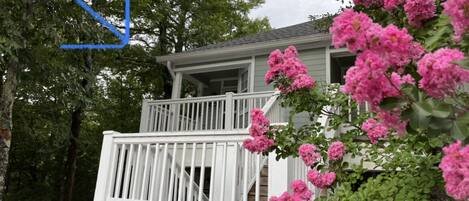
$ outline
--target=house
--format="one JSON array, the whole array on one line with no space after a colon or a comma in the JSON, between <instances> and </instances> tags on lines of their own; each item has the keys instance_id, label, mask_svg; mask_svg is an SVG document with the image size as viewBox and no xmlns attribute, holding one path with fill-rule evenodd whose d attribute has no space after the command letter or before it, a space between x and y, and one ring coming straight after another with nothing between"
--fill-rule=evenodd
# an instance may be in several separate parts
<instances>
[{"instance_id":1,"label":"house","mask_svg":"<svg viewBox=\"0 0 469 201\"><path fill-rule=\"evenodd\" d=\"M343 49L331 48L330 34L315 29L312 21L291 26L173 54L158 57L157 61L166 65L173 78L172 98L167 100L144 100L142 108L140 133L120 133L113 131L105 131L94 200L131 201L151 200L163 201L174 200L181 201L192 200L215 201L251 201L267 200L269 196L278 195L287 190L290 182L296 179L306 179L307 169L301 160L293 158L277 161L274 154L264 156L248 152L242 146L242 141L248 137L249 113L252 108L261 108L272 123L285 124L288 113L280 105L272 86L265 86L264 76L268 68L267 61L269 53L276 49L284 49L290 45L295 45L303 62L308 66L310 75L319 82L334 83L342 83L347 68L354 64L355 57ZM197 97L181 98L181 88L183 79L197 86ZM310 120L300 115L295 118L297 124ZM319 118L322 123L327 123L327 119Z\"/></svg>"}]
</instances>

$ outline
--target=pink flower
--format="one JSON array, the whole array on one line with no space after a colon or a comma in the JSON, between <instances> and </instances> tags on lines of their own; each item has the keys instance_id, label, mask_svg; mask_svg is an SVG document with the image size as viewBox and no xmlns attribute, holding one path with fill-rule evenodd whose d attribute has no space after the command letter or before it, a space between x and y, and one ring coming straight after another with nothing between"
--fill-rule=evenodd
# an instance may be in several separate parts
<instances>
[{"instance_id":1,"label":"pink flower","mask_svg":"<svg viewBox=\"0 0 469 201\"><path fill-rule=\"evenodd\" d=\"M404 10L406 13L408 20L409 24L416 27L420 27L421 26L423 21L427 20L435 16L436 9L435 0L407 0L404 6Z\"/></svg>"},{"instance_id":2,"label":"pink flower","mask_svg":"<svg viewBox=\"0 0 469 201\"><path fill-rule=\"evenodd\" d=\"M400 119L401 114L400 110L391 111L387 111L383 110L377 113L377 118L380 119L385 127L394 129L397 133L397 134L401 135L405 134L408 121L404 121Z\"/></svg>"},{"instance_id":3,"label":"pink flower","mask_svg":"<svg viewBox=\"0 0 469 201\"><path fill-rule=\"evenodd\" d=\"M257 124L261 126L266 126L266 127L270 126L270 122L264 115L263 111L259 108L255 108L251 110L251 118L252 124Z\"/></svg>"},{"instance_id":4,"label":"pink flower","mask_svg":"<svg viewBox=\"0 0 469 201\"><path fill-rule=\"evenodd\" d=\"M444 8L443 13L449 16L451 20L452 25L454 29L455 35L454 39L458 42L461 40L465 32L469 31L469 0L448 0L442 4Z\"/></svg>"},{"instance_id":5,"label":"pink flower","mask_svg":"<svg viewBox=\"0 0 469 201\"><path fill-rule=\"evenodd\" d=\"M342 142L338 141L334 142L329 146L329 147L327 152L329 160L334 161L341 160L343 157L345 153L345 146Z\"/></svg>"},{"instance_id":6,"label":"pink flower","mask_svg":"<svg viewBox=\"0 0 469 201\"><path fill-rule=\"evenodd\" d=\"M297 76L296 76L293 82L288 89L290 91L296 91L302 89L310 89L314 87L315 85L315 80L310 76L306 74L301 74Z\"/></svg>"},{"instance_id":7,"label":"pink flower","mask_svg":"<svg viewBox=\"0 0 469 201\"><path fill-rule=\"evenodd\" d=\"M457 86L469 81L469 70L465 70L456 64L452 63L464 59L464 55L461 51L454 49L442 48L433 53L429 53L424 56L418 63L417 71L422 77L419 83L419 87L425 91L431 96L437 98L442 98L447 95L452 95L456 89Z\"/></svg>"},{"instance_id":8,"label":"pink flower","mask_svg":"<svg viewBox=\"0 0 469 201\"><path fill-rule=\"evenodd\" d=\"M251 124L251 127L249 128L249 132L252 137L255 137L265 135L269 129L269 127L263 126L259 124Z\"/></svg>"},{"instance_id":9,"label":"pink flower","mask_svg":"<svg viewBox=\"0 0 469 201\"><path fill-rule=\"evenodd\" d=\"M405 2L403 1L405 0L384 0L384 9L385 9L389 11L395 9L395 8Z\"/></svg>"},{"instance_id":10,"label":"pink flower","mask_svg":"<svg viewBox=\"0 0 469 201\"><path fill-rule=\"evenodd\" d=\"M351 67L347 72L345 76L345 84L342 91L348 94L351 94L353 99L359 103L368 102L373 106L377 107L384 98L400 96L400 92L399 90L402 84L411 82L408 76L402 77L395 73L392 74L390 79L386 76L386 72L389 67L386 60L385 60L379 55L372 51L365 51L358 56L355 62L355 66Z\"/></svg>"},{"instance_id":11,"label":"pink flower","mask_svg":"<svg viewBox=\"0 0 469 201\"><path fill-rule=\"evenodd\" d=\"M467 145L464 147L461 146L461 141L458 140L457 142L448 146L443 148L444 155L439 166L442 171L445 182L445 188L447 193L452 197L458 200L465 200L469 198L469 146Z\"/></svg>"},{"instance_id":12,"label":"pink flower","mask_svg":"<svg viewBox=\"0 0 469 201\"><path fill-rule=\"evenodd\" d=\"M274 196L269 199L271 201L310 201L311 198L313 194L311 190L309 189L308 188L305 182L301 180L294 180L290 185L291 190L292 188L293 194L289 194L288 192L285 192L279 197Z\"/></svg>"},{"instance_id":13,"label":"pink flower","mask_svg":"<svg viewBox=\"0 0 469 201\"><path fill-rule=\"evenodd\" d=\"M266 151L270 148L275 144L275 141L274 140L269 138L265 135L260 135L262 136L255 136L257 137L247 139L243 141L243 147L251 152L260 153L262 153Z\"/></svg>"},{"instance_id":14,"label":"pink flower","mask_svg":"<svg viewBox=\"0 0 469 201\"><path fill-rule=\"evenodd\" d=\"M419 44L413 41L413 38L408 32L406 28L400 29L394 25L391 24L381 30L380 39L381 46L376 51L383 54L384 58L390 65L397 66L403 66L407 65L410 61L418 59L423 53L423 47Z\"/></svg>"},{"instance_id":15,"label":"pink flower","mask_svg":"<svg viewBox=\"0 0 469 201\"><path fill-rule=\"evenodd\" d=\"M315 145L311 144L304 144L300 146L298 152L299 150L299 155L307 166L311 166L313 165L321 159L321 155L317 152L316 151L317 149Z\"/></svg>"},{"instance_id":16,"label":"pink flower","mask_svg":"<svg viewBox=\"0 0 469 201\"><path fill-rule=\"evenodd\" d=\"M307 173L307 177L310 182L315 186L319 188L323 189L327 188L333 184L336 178L336 174L334 172L326 173L321 173L315 170L311 170Z\"/></svg>"},{"instance_id":17,"label":"pink flower","mask_svg":"<svg viewBox=\"0 0 469 201\"><path fill-rule=\"evenodd\" d=\"M383 0L353 0L353 3L356 5L362 5L366 7L375 6L381 6L383 4Z\"/></svg>"},{"instance_id":18,"label":"pink flower","mask_svg":"<svg viewBox=\"0 0 469 201\"><path fill-rule=\"evenodd\" d=\"M368 29L374 25L373 21L366 14L359 12L355 12L351 9L347 9L338 16L333 19L333 23L330 28L330 32L332 35L332 44L337 48L346 45L351 52L355 52L359 50L364 50L367 46L367 42L366 33Z\"/></svg>"},{"instance_id":19,"label":"pink flower","mask_svg":"<svg viewBox=\"0 0 469 201\"><path fill-rule=\"evenodd\" d=\"M361 129L365 132L366 132L372 144L376 144L378 141L378 139L387 137L388 133L388 128L383 124L376 121L375 119L371 118L370 118L362 124Z\"/></svg>"}]
</instances>

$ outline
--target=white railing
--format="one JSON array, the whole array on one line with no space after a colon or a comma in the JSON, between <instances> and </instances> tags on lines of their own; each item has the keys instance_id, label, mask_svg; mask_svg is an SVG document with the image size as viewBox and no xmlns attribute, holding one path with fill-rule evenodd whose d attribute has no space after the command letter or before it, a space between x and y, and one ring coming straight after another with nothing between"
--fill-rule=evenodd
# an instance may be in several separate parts
<instances>
[{"instance_id":1,"label":"white railing","mask_svg":"<svg viewBox=\"0 0 469 201\"><path fill-rule=\"evenodd\" d=\"M254 187L258 201L260 194L260 186L255 184L260 184L260 172L265 162L263 156L251 153L242 148L242 141L247 138L248 134L237 131L227 132L198 132L187 135L152 133L122 134L110 131L105 132L95 195L95 201L109 200L116 201L141 201L145 200L158 201L190 201L194 200L205 201L231 200L235 201L242 200L247 201L249 191Z\"/></svg>"},{"instance_id":2,"label":"white railing","mask_svg":"<svg viewBox=\"0 0 469 201\"><path fill-rule=\"evenodd\" d=\"M170 132L187 131L210 130L220 130L243 129L247 128L250 123L249 113L252 108L262 108L272 96L274 92L260 92L236 94L230 92L224 95L178 99L162 100L146 100L143 102L140 132Z\"/></svg>"}]
</instances>

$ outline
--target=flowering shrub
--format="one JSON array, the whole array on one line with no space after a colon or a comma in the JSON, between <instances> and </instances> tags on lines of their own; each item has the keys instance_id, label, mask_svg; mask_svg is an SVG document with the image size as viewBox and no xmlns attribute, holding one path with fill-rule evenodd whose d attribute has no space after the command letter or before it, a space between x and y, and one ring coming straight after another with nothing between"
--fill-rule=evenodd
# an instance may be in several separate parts
<instances>
[{"instance_id":1,"label":"flowering shrub","mask_svg":"<svg viewBox=\"0 0 469 201\"><path fill-rule=\"evenodd\" d=\"M355 6L344 10L334 18L329 29L332 36L332 44L337 48L344 46L357 56L354 65L346 71L344 87L332 84L328 85L317 83L307 73L307 68L298 57L297 49L290 46L283 53L279 50L272 52L268 60L269 70L266 75L266 82L281 90L282 105L291 109L291 117L296 113L307 112L311 120L307 125L295 126L292 117L287 126L274 131L268 130L266 124L259 126L254 125L250 128L252 137L261 136L273 141L261 149L244 147L261 153L276 152L277 158L300 157L309 169L307 176L310 183L323 190L316 200L449 200L453 198L459 200L469 200L469 94L461 88L469 82L469 57L464 54L469 52L469 0L448 0L444 1L428 0L353 0ZM293 194L285 193L270 200L309 200L295 197L300 192L309 192L306 186L297 182L293 188ZM369 104L371 112L349 114L365 103ZM383 171L367 179L363 177L369 169ZM316 122L320 115L327 117L327 125ZM334 131L335 135L329 138L324 135L327 131ZM352 102L347 101L350 95Z\"/></svg>"},{"instance_id":2,"label":"flowering shrub","mask_svg":"<svg viewBox=\"0 0 469 201\"><path fill-rule=\"evenodd\" d=\"M309 201L313 195L313 192L309 189L308 188L305 182L301 180L296 180L291 183L291 188L293 192L293 194L289 194L288 192L285 192L279 197L274 196L269 199L271 201Z\"/></svg>"},{"instance_id":3,"label":"flowering shrub","mask_svg":"<svg viewBox=\"0 0 469 201\"><path fill-rule=\"evenodd\" d=\"M274 140L269 138L267 134L269 131L270 122L263 114L262 110L256 108L251 111L251 127L249 128L249 132L252 138L246 139L243 143L243 147L251 152L262 153L266 151L274 145Z\"/></svg>"}]
</instances>

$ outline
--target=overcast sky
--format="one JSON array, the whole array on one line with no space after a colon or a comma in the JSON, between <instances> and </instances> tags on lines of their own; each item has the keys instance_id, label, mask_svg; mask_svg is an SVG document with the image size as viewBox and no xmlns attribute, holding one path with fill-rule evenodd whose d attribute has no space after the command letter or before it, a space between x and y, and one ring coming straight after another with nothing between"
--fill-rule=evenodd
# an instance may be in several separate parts
<instances>
[{"instance_id":1,"label":"overcast sky","mask_svg":"<svg viewBox=\"0 0 469 201\"><path fill-rule=\"evenodd\" d=\"M278 28L300 23L305 22L309 19L308 16L311 15L323 14L329 12L335 13L339 9L340 3L334 0L265 0L266 3L251 12L250 16L254 18L257 17L268 17L273 28Z\"/></svg>"}]
</instances>

